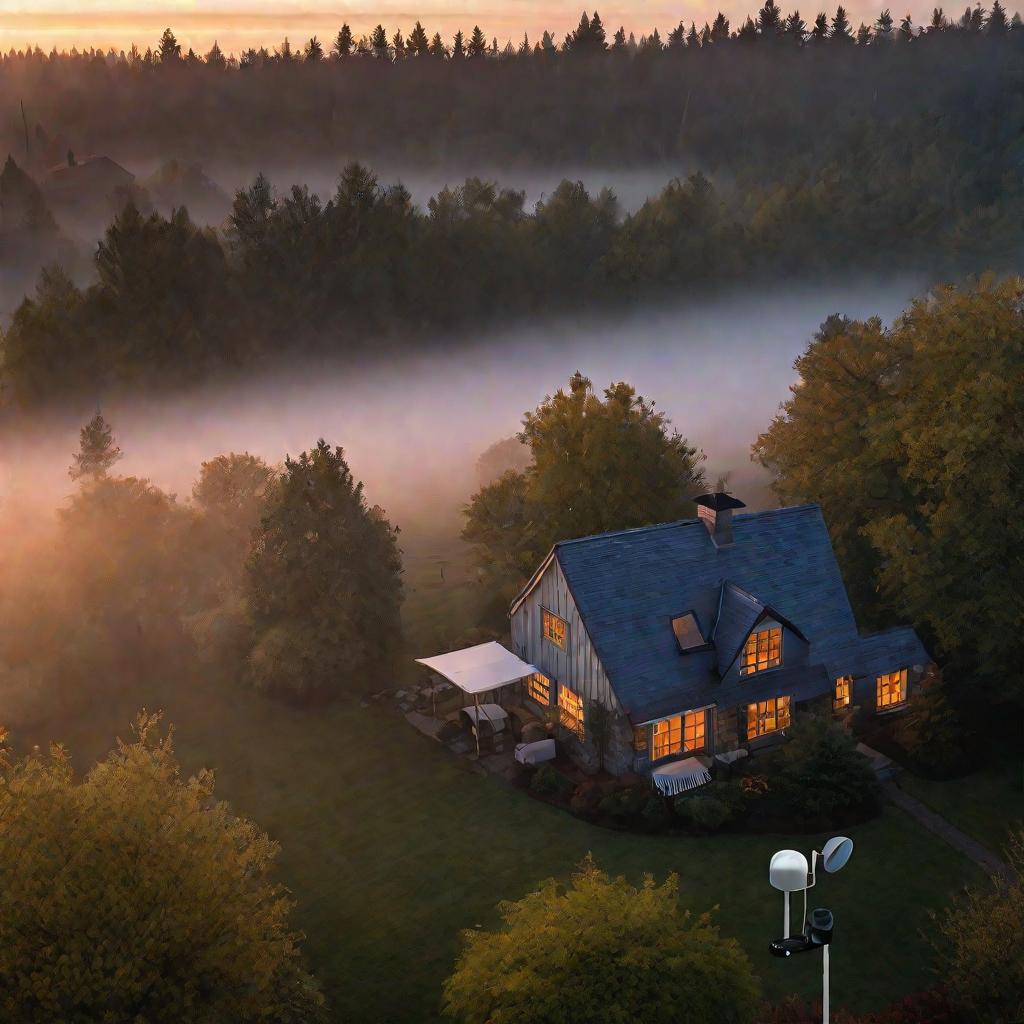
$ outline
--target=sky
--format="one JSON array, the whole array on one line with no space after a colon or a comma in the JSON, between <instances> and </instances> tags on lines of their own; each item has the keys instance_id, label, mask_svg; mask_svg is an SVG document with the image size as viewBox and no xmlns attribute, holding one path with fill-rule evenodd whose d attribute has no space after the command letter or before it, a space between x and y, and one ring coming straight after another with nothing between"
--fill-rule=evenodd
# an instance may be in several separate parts
<instances>
[{"instance_id":1,"label":"sky","mask_svg":"<svg viewBox=\"0 0 1024 1024\"><path fill-rule=\"evenodd\" d=\"M158 0L150 5L131 0L0 0L0 46L3 50L35 44L45 49L95 46L104 49L154 45L164 27L171 26L182 45L204 54L216 39L224 51L237 53L250 46L275 46L287 35L295 45L315 34L323 41L331 41L342 23L348 22L358 37L382 21L390 35L399 27L406 35L418 18L429 32L440 31L447 41L459 27L466 31L479 24L488 38L521 40L525 30L533 42L547 28L559 39L580 20L580 0L485 0L479 3L467 0L457 7L435 0L380 0L374 5L311 1L299 4L253 0L219 0L214 4L195 0ZM698 0L683 6L662 0L620 3L598 8L609 32L621 24L638 37L658 26L663 37L680 20L702 22L712 19L719 8L712 0ZM760 5L760 0L730 0L721 7L736 26ZM877 6L864 1L846 4L853 23L874 20ZM909 8L917 23L931 15L931 5L916 5ZM816 4L806 4L805 21L813 21ZM781 3L785 11L800 5L799 0ZM901 6L892 13L901 17L905 10ZM828 10L839 0L827 0Z\"/></svg>"}]
</instances>

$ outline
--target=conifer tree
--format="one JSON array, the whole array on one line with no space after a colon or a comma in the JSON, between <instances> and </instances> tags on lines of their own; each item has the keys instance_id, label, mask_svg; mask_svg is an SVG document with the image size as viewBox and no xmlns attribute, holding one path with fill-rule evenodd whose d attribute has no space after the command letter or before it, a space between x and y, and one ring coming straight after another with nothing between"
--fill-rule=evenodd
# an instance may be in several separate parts
<instances>
[{"instance_id":1,"label":"conifer tree","mask_svg":"<svg viewBox=\"0 0 1024 1024\"><path fill-rule=\"evenodd\" d=\"M83 478L97 479L105 477L110 468L123 457L120 448L115 445L111 427L98 410L93 419L81 429L79 451L73 455L74 462L69 469L69 475L74 481Z\"/></svg>"},{"instance_id":2,"label":"conifer tree","mask_svg":"<svg viewBox=\"0 0 1024 1024\"><path fill-rule=\"evenodd\" d=\"M892 40L894 22L889 8L881 12L876 20L874 27L874 39L879 42L888 42Z\"/></svg>"},{"instance_id":3,"label":"conifer tree","mask_svg":"<svg viewBox=\"0 0 1024 1024\"><path fill-rule=\"evenodd\" d=\"M691 26L689 32L687 33L686 44L688 49L699 49L701 44L700 42L700 38L695 28L694 22L691 22Z\"/></svg>"},{"instance_id":4,"label":"conifer tree","mask_svg":"<svg viewBox=\"0 0 1024 1024\"><path fill-rule=\"evenodd\" d=\"M729 39L730 31L729 20L719 11L712 25L710 32L710 39L712 43L718 44L727 42Z\"/></svg>"},{"instance_id":5,"label":"conifer tree","mask_svg":"<svg viewBox=\"0 0 1024 1024\"><path fill-rule=\"evenodd\" d=\"M374 56L378 59L387 59L390 55L389 50L389 46L385 30L381 24L378 24L373 31L370 38L370 46Z\"/></svg>"},{"instance_id":6,"label":"conifer tree","mask_svg":"<svg viewBox=\"0 0 1024 1024\"><path fill-rule=\"evenodd\" d=\"M160 64L165 65L171 65L181 61L181 47L171 29L169 27L164 30L158 45L157 57Z\"/></svg>"},{"instance_id":7,"label":"conifer tree","mask_svg":"<svg viewBox=\"0 0 1024 1024\"><path fill-rule=\"evenodd\" d=\"M421 23L418 20L408 38L406 46L407 51L410 55L419 56L428 54L429 50L429 44L427 35Z\"/></svg>"},{"instance_id":8,"label":"conifer tree","mask_svg":"<svg viewBox=\"0 0 1024 1024\"><path fill-rule=\"evenodd\" d=\"M810 33L812 43L820 45L828 39L829 32L827 15L823 12L819 12Z\"/></svg>"},{"instance_id":9,"label":"conifer tree","mask_svg":"<svg viewBox=\"0 0 1024 1024\"><path fill-rule=\"evenodd\" d=\"M479 26L475 25L467 47L467 56L470 58L479 58L485 56L487 47L485 38Z\"/></svg>"},{"instance_id":10,"label":"conifer tree","mask_svg":"<svg viewBox=\"0 0 1024 1024\"><path fill-rule=\"evenodd\" d=\"M837 9L833 19L830 36L831 40L837 43L844 44L852 42L853 38L848 17L845 8L840 5Z\"/></svg>"},{"instance_id":11,"label":"conifer tree","mask_svg":"<svg viewBox=\"0 0 1024 1024\"><path fill-rule=\"evenodd\" d=\"M307 43L304 52L304 60L308 63L320 63L324 58L324 54L322 45L314 34Z\"/></svg>"},{"instance_id":12,"label":"conifer tree","mask_svg":"<svg viewBox=\"0 0 1024 1024\"><path fill-rule=\"evenodd\" d=\"M341 60L351 55L354 45L352 32L350 26L345 22L339 31L332 48L332 53L335 58Z\"/></svg>"},{"instance_id":13,"label":"conifer tree","mask_svg":"<svg viewBox=\"0 0 1024 1024\"><path fill-rule=\"evenodd\" d=\"M454 60L461 60L466 56L463 32L458 29L453 39L453 44L450 57Z\"/></svg>"},{"instance_id":14,"label":"conifer tree","mask_svg":"<svg viewBox=\"0 0 1024 1024\"><path fill-rule=\"evenodd\" d=\"M991 12L988 18L987 27L988 34L994 36L1002 36L1007 33L1008 27L1005 9L999 0L994 0Z\"/></svg>"},{"instance_id":15,"label":"conifer tree","mask_svg":"<svg viewBox=\"0 0 1024 1024\"><path fill-rule=\"evenodd\" d=\"M911 42L915 37L915 33L911 17L908 13L902 20L899 31L899 40L902 42Z\"/></svg>"},{"instance_id":16,"label":"conifer tree","mask_svg":"<svg viewBox=\"0 0 1024 1024\"><path fill-rule=\"evenodd\" d=\"M222 70L226 67L226 60L216 40L215 40L211 48L206 55L205 60L206 64L211 67ZM133 46L133 60L138 51Z\"/></svg>"},{"instance_id":17,"label":"conifer tree","mask_svg":"<svg viewBox=\"0 0 1024 1024\"><path fill-rule=\"evenodd\" d=\"M775 38L782 34L783 26L783 20L781 11L774 0L766 0L758 14L757 23L757 30L763 38Z\"/></svg>"},{"instance_id":18,"label":"conifer tree","mask_svg":"<svg viewBox=\"0 0 1024 1024\"><path fill-rule=\"evenodd\" d=\"M448 51L442 39L440 33L435 33L430 43L429 52L431 56L437 59L445 59L448 55Z\"/></svg>"}]
</instances>

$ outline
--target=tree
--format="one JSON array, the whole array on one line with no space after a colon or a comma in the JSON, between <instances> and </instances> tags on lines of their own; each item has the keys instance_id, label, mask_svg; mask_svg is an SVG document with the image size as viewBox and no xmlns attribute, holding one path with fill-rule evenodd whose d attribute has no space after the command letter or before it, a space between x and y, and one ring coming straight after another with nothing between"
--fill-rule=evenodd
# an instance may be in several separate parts
<instances>
[{"instance_id":1,"label":"tree","mask_svg":"<svg viewBox=\"0 0 1024 1024\"><path fill-rule=\"evenodd\" d=\"M480 27L475 25L467 48L467 56L471 58L478 58L483 57L486 53L487 46L485 38Z\"/></svg>"},{"instance_id":2,"label":"tree","mask_svg":"<svg viewBox=\"0 0 1024 1024\"><path fill-rule=\"evenodd\" d=\"M874 30L874 37L877 42L890 42L892 38L894 22L889 9L885 9L879 15L875 23Z\"/></svg>"},{"instance_id":3,"label":"tree","mask_svg":"<svg viewBox=\"0 0 1024 1024\"><path fill-rule=\"evenodd\" d=\"M588 856L563 888L553 878L519 901L499 905L503 926L495 932L472 930L463 933L461 954L444 987L445 1013L467 1024L510 1024L528 1019L532 1024L607 1024L640 1019L657 1024L677 1024L682 1006L688 1020L713 1020L728 1024L752 1024L759 1002L758 986L748 959L734 939L722 938L707 913L695 919L679 908L679 879L672 874L660 886L648 875L639 889L606 874Z\"/></svg>"},{"instance_id":4,"label":"tree","mask_svg":"<svg viewBox=\"0 0 1024 1024\"><path fill-rule=\"evenodd\" d=\"M1014 876L1012 880L994 876L992 885L969 890L949 907L940 921L942 941L939 948L943 963L943 974L951 999L966 1013L969 1020L984 1020L993 1024L1012 1024L1024 1018L1024 946L1019 939L1019 922L1024 919L1024 832L1018 824L1011 836L1006 855Z\"/></svg>"},{"instance_id":5,"label":"tree","mask_svg":"<svg viewBox=\"0 0 1024 1024\"><path fill-rule=\"evenodd\" d=\"M276 480L276 472L262 459L247 452L221 455L202 464L199 477L192 489L192 501L200 511L207 534L211 536L210 562L221 565L220 577L236 581L248 555L253 531L258 525Z\"/></svg>"},{"instance_id":6,"label":"tree","mask_svg":"<svg viewBox=\"0 0 1024 1024\"><path fill-rule=\"evenodd\" d=\"M570 379L568 390L560 389L525 416L519 439L529 447L532 461L524 472L511 471L476 492L466 510L464 538L477 547L481 567L492 586L513 590L537 565L554 542L606 531L634 527L681 518L691 509L690 498L704 488L703 456L672 428L667 418L626 383L614 383L604 390L604 399L593 393L592 382L578 372Z\"/></svg>"},{"instance_id":7,"label":"tree","mask_svg":"<svg viewBox=\"0 0 1024 1024\"><path fill-rule=\"evenodd\" d=\"M215 40L211 48L206 55L205 61L207 65L218 70L223 70L227 67L227 62L216 40Z\"/></svg>"},{"instance_id":8,"label":"tree","mask_svg":"<svg viewBox=\"0 0 1024 1024\"><path fill-rule=\"evenodd\" d=\"M1009 425L1024 422L1024 392L1015 384L1024 366L1024 281L983 279L966 288L938 288L929 297L915 301L886 331L876 317L861 323L836 318L828 322L796 365L801 381L780 414L755 446L755 456L777 473L777 491L784 501L820 501L845 578L860 608L877 613L879 593L890 609L923 627L957 666L954 674L990 688L991 694L1022 700L1016 640L1024 582L1024 520L1015 511L1024 503L1024 432Z\"/></svg>"},{"instance_id":9,"label":"tree","mask_svg":"<svg viewBox=\"0 0 1024 1024\"><path fill-rule=\"evenodd\" d=\"M798 10L796 10L787 17L785 25L785 33L786 37L799 46L803 45L807 36L807 27Z\"/></svg>"},{"instance_id":10,"label":"tree","mask_svg":"<svg viewBox=\"0 0 1024 1024\"><path fill-rule=\"evenodd\" d=\"M161 65L167 66L179 63L181 59L181 47L169 26L164 31L159 41L156 58Z\"/></svg>"},{"instance_id":11,"label":"tree","mask_svg":"<svg viewBox=\"0 0 1024 1024\"><path fill-rule=\"evenodd\" d=\"M353 36L349 25L345 22L339 31L332 48L332 53L335 58L339 60L346 58L352 53L353 47Z\"/></svg>"},{"instance_id":12,"label":"tree","mask_svg":"<svg viewBox=\"0 0 1024 1024\"><path fill-rule=\"evenodd\" d=\"M915 31L912 22L911 16L908 14L902 19L898 34L900 42L911 42L915 37Z\"/></svg>"},{"instance_id":13,"label":"tree","mask_svg":"<svg viewBox=\"0 0 1024 1024\"><path fill-rule=\"evenodd\" d=\"M927 32L931 34L942 32L948 28L948 24L942 9L937 7L933 9L933 14L931 22Z\"/></svg>"},{"instance_id":14,"label":"tree","mask_svg":"<svg viewBox=\"0 0 1024 1024\"><path fill-rule=\"evenodd\" d=\"M122 457L121 449L114 444L112 429L98 410L96 414L80 431L80 450L73 456L74 461L68 473L74 481L84 477L93 479L105 476L110 468Z\"/></svg>"},{"instance_id":15,"label":"tree","mask_svg":"<svg viewBox=\"0 0 1024 1024\"><path fill-rule=\"evenodd\" d=\"M858 28L856 35L856 42L859 47L865 47L870 45L872 36L871 30L869 26L862 22Z\"/></svg>"},{"instance_id":16,"label":"tree","mask_svg":"<svg viewBox=\"0 0 1024 1024\"><path fill-rule=\"evenodd\" d=\"M465 52L464 37L462 31L458 30L453 39L453 44L451 54L451 59L456 60L461 60L466 56Z\"/></svg>"},{"instance_id":17,"label":"tree","mask_svg":"<svg viewBox=\"0 0 1024 1024\"><path fill-rule=\"evenodd\" d=\"M848 17L844 7L839 5L832 22L830 37L832 41L844 44L853 42L853 38Z\"/></svg>"},{"instance_id":18,"label":"tree","mask_svg":"<svg viewBox=\"0 0 1024 1024\"><path fill-rule=\"evenodd\" d=\"M136 720L133 740L122 742L77 785L67 753L58 745L2 769L0 780L0 944L0 1015L6 1021L146 1020L158 1024L195 1020L311 1024L325 1019L323 999L301 961L300 936L288 925L293 903L270 875L279 848L254 823L231 814L227 804L214 800L214 775L206 770L183 782L169 733L160 729L160 716L143 713Z\"/></svg>"},{"instance_id":19,"label":"tree","mask_svg":"<svg viewBox=\"0 0 1024 1024\"><path fill-rule=\"evenodd\" d=\"M478 485L483 486L493 482L509 471L524 472L531 463L531 451L516 435L492 443L476 460L476 474Z\"/></svg>"},{"instance_id":20,"label":"tree","mask_svg":"<svg viewBox=\"0 0 1024 1024\"><path fill-rule=\"evenodd\" d=\"M1006 35L1008 31L1008 24L1005 9L999 0L994 0L992 8L988 18L987 27L988 35L1000 37Z\"/></svg>"},{"instance_id":21,"label":"tree","mask_svg":"<svg viewBox=\"0 0 1024 1024\"><path fill-rule=\"evenodd\" d=\"M332 449L321 439L316 446L296 459L286 458L283 474L268 497L266 509L253 538L253 551L246 568L245 589L252 615L254 647L249 662L251 680L258 689L296 701L324 700L344 694L377 689L400 648L401 559L395 531L379 508L368 508L361 484L354 481L341 448Z\"/></svg>"},{"instance_id":22,"label":"tree","mask_svg":"<svg viewBox=\"0 0 1024 1024\"><path fill-rule=\"evenodd\" d=\"M308 63L320 63L324 58L323 46L315 35L307 42L304 52L304 60Z\"/></svg>"},{"instance_id":23,"label":"tree","mask_svg":"<svg viewBox=\"0 0 1024 1024\"><path fill-rule=\"evenodd\" d=\"M427 35L421 23L417 21L412 31L409 35L406 48L409 53L414 56L424 56L428 54L430 47ZM439 40L439 36L434 37Z\"/></svg>"},{"instance_id":24,"label":"tree","mask_svg":"<svg viewBox=\"0 0 1024 1024\"><path fill-rule=\"evenodd\" d=\"M781 35L783 28L783 20L781 11L774 0L765 0L764 4L758 13L757 26L760 35L765 38L774 39Z\"/></svg>"},{"instance_id":25,"label":"tree","mask_svg":"<svg viewBox=\"0 0 1024 1024\"><path fill-rule=\"evenodd\" d=\"M924 678L911 695L906 712L900 718L896 726L896 737L912 759L915 767L931 777L948 778L963 770L967 763L962 715L951 703L941 671L933 668Z\"/></svg>"},{"instance_id":26,"label":"tree","mask_svg":"<svg viewBox=\"0 0 1024 1024\"><path fill-rule=\"evenodd\" d=\"M822 44L828 39L829 31L827 15L823 12L819 12L810 33L811 41L815 44Z\"/></svg>"},{"instance_id":27,"label":"tree","mask_svg":"<svg viewBox=\"0 0 1024 1024\"><path fill-rule=\"evenodd\" d=\"M385 30L380 23L374 29L370 38L370 46L374 56L378 59L387 59L390 55L390 50Z\"/></svg>"},{"instance_id":28,"label":"tree","mask_svg":"<svg viewBox=\"0 0 1024 1024\"><path fill-rule=\"evenodd\" d=\"M429 49L430 56L436 59L444 59L448 57L448 51L441 37L440 33L435 33L431 41Z\"/></svg>"},{"instance_id":29,"label":"tree","mask_svg":"<svg viewBox=\"0 0 1024 1024\"><path fill-rule=\"evenodd\" d=\"M730 32L729 21L720 10L716 16L712 25L710 33L711 42L715 44L722 44L728 42Z\"/></svg>"}]
</instances>

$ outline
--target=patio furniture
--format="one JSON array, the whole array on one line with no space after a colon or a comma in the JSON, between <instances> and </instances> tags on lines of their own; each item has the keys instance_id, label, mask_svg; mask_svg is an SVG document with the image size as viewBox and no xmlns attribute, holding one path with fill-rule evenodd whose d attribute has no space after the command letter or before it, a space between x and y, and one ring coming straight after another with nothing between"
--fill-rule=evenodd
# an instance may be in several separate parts
<instances>
[{"instance_id":1,"label":"patio furniture","mask_svg":"<svg viewBox=\"0 0 1024 1024\"><path fill-rule=\"evenodd\" d=\"M555 740L551 738L531 743L520 743L515 748L515 760L524 765L533 765L552 760L556 758L556 747Z\"/></svg>"},{"instance_id":2,"label":"patio furniture","mask_svg":"<svg viewBox=\"0 0 1024 1024\"><path fill-rule=\"evenodd\" d=\"M489 728L490 732L495 733L503 731L508 723L508 712L499 705L491 703L473 705L461 708L461 712L469 721L471 729L482 723L485 730Z\"/></svg>"},{"instance_id":3,"label":"patio furniture","mask_svg":"<svg viewBox=\"0 0 1024 1024\"><path fill-rule=\"evenodd\" d=\"M710 774L702 762L696 757L691 757L660 766L653 770L651 777L654 786L662 795L671 796L702 786L711 780Z\"/></svg>"}]
</instances>

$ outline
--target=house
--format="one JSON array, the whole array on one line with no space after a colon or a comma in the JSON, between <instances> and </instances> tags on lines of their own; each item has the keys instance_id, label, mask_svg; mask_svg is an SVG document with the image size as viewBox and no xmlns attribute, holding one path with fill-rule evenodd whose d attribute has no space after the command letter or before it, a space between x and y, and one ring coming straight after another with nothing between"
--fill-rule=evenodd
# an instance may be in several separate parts
<instances>
[{"instance_id":1,"label":"house","mask_svg":"<svg viewBox=\"0 0 1024 1024\"><path fill-rule=\"evenodd\" d=\"M119 197L130 195L136 178L133 174L107 156L92 156L79 160L69 151L66 162L51 167L42 182L43 191L48 201L57 209L85 216L109 216L112 209L118 206Z\"/></svg>"},{"instance_id":2,"label":"house","mask_svg":"<svg viewBox=\"0 0 1024 1024\"><path fill-rule=\"evenodd\" d=\"M591 720L599 704L605 711L604 767L615 774L649 771L693 755L724 755L780 742L794 718L811 707L845 715L856 705L881 715L900 711L931 660L913 629L902 626L867 635L859 633L821 511L815 504L742 514L743 502L717 492L695 498L700 518L564 541L556 544L510 608L512 645L518 657L538 670L522 682L524 700L537 709L556 705L571 755L589 768L598 766Z\"/></svg>"}]
</instances>

